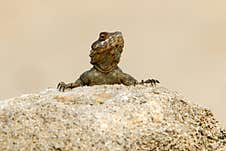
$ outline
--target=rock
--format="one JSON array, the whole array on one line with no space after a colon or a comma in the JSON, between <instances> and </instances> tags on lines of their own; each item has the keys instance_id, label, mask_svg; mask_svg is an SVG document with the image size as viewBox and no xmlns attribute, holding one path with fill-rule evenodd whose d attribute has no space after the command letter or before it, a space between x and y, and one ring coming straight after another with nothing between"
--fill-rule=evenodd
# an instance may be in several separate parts
<instances>
[{"instance_id":1,"label":"rock","mask_svg":"<svg viewBox=\"0 0 226 151\"><path fill-rule=\"evenodd\" d=\"M191 103L185 98L179 94L162 87L152 87L148 85L129 86L117 85L101 85L103 86L81 87L65 92L59 92L55 89L47 89L46 91L35 94L24 95L20 97L0 101L0 150L56 150L60 151L71 150L98 150L102 151L109 150L168 150L179 151L184 150L193 151L195 150L226 151L226 130L220 127L210 110Z\"/></svg>"}]
</instances>

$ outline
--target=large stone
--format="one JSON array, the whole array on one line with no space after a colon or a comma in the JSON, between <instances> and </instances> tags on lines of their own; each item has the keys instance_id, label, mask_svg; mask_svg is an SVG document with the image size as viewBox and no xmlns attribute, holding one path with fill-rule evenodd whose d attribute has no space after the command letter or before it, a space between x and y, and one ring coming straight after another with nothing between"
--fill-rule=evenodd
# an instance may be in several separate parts
<instances>
[{"instance_id":1,"label":"large stone","mask_svg":"<svg viewBox=\"0 0 226 151\"><path fill-rule=\"evenodd\" d=\"M59 92L55 89L47 89L46 91L35 94L24 95L20 97L0 101L0 150L63 150L98 150L102 151L109 150L170 150L177 151L186 150L193 151L197 150L226 151L226 130L220 127L210 110L191 103L185 98L179 94L162 87L153 87L146 85L131 86L113 85L103 86L81 87L65 92Z\"/></svg>"}]
</instances>

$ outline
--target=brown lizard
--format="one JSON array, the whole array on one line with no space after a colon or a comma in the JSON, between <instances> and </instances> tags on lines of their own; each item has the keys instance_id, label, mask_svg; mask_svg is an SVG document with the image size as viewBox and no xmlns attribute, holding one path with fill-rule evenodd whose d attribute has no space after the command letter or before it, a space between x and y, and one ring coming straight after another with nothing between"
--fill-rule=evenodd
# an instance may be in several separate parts
<instances>
[{"instance_id":1,"label":"brown lizard","mask_svg":"<svg viewBox=\"0 0 226 151\"><path fill-rule=\"evenodd\" d=\"M149 80L139 82L129 74L123 72L118 66L123 49L124 45L124 40L122 34L123 33L116 31L118 32L111 32L113 33L106 32L102 32L99 34L99 38L92 44L90 54L91 59L90 63L94 66L91 69L83 73L75 82L66 84L67 83L61 82L59 83L57 87L60 91L64 91L66 89L70 88L70 89L81 86L86 86L84 85L90 86L94 85L113 84L123 84L127 86L132 85L148 83L152 83L150 84L155 85L160 82L159 81L154 79L147 79Z\"/></svg>"}]
</instances>

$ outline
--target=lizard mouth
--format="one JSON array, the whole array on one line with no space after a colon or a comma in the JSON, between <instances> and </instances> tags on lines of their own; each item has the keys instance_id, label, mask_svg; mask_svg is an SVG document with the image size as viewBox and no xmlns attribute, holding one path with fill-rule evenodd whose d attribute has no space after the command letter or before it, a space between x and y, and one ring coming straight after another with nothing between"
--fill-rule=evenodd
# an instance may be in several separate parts
<instances>
[{"instance_id":1,"label":"lizard mouth","mask_svg":"<svg viewBox=\"0 0 226 151\"><path fill-rule=\"evenodd\" d=\"M90 50L90 55L89 53L90 59L91 57L90 63L94 65L94 64L98 63L99 59L98 61L99 57L98 53L99 54L96 50Z\"/></svg>"},{"instance_id":2,"label":"lizard mouth","mask_svg":"<svg viewBox=\"0 0 226 151\"><path fill-rule=\"evenodd\" d=\"M90 63L94 65L96 63L98 63L93 59L91 57Z\"/></svg>"}]
</instances>

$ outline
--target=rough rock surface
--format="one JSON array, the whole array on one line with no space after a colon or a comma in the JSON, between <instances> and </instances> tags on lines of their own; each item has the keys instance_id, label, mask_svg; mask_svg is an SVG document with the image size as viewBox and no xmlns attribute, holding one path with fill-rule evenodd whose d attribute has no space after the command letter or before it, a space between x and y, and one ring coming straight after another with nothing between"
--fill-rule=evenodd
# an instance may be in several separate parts
<instances>
[{"instance_id":1,"label":"rough rock surface","mask_svg":"<svg viewBox=\"0 0 226 151\"><path fill-rule=\"evenodd\" d=\"M65 92L59 92L55 89L47 89L46 91L35 94L24 95L20 97L0 101L0 150L56 150L60 151L69 150L99 150L103 151L108 150L157 150L162 151L167 150L171 150L175 151L179 150L200 151L208 150L213 151L226 151L226 133L225 129L221 128L209 110L191 103L185 98L179 94L162 87L153 87L146 85L131 86L113 85L101 85L103 86L81 87Z\"/></svg>"}]
</instances>

